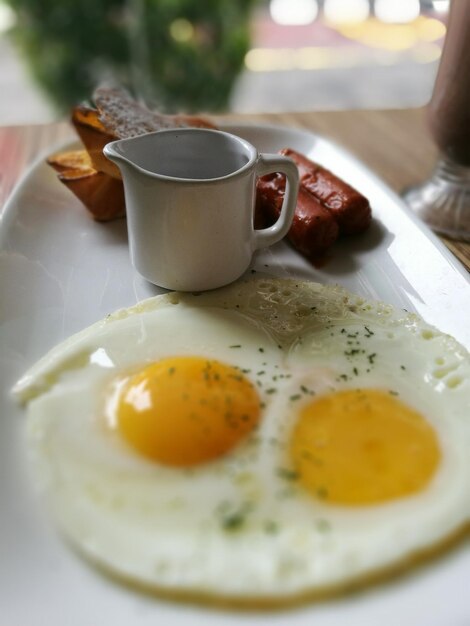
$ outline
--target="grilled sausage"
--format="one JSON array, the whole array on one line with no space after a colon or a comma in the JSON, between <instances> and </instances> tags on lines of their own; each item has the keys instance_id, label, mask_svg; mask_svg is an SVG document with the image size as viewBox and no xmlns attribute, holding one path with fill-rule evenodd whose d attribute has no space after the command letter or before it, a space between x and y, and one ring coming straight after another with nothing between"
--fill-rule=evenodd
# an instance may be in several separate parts
<instances>
[{"instance_id":1,"label":"grilled sausage","mask_svg":"<svg viewBox=\"0 0 470 626\"><path fill-rule=\"evenodd\" d=\"M281 151L283 155L290 157L298 166L300 178L300 186L309 192L327 209L331 212L338 224L340 233L346 235L357 234L367 229L371 221L371 209L368 200L355 189L328 170L311 161L301 154L288 148Z\"/></svg>"},{"instance_id":2,"label":"grilled sausage","mask_svg":"<svg viewBox=\"0 0 470 626\"><path fill-rule=\"evenodd\" d=\"M338 226L332 214L318 202L316 198L303 188L300 188L294 217L291 227L287 235L288 239L297 250L310 259L318 258L331 246L338 236ZM285 191L285 177L279 174L271 174L258 180L257 187L257 201L255 219L256 224L261 224L263 219L268 220L268 225L276 220L280 213Z\"/></svg>"}]
</instances>

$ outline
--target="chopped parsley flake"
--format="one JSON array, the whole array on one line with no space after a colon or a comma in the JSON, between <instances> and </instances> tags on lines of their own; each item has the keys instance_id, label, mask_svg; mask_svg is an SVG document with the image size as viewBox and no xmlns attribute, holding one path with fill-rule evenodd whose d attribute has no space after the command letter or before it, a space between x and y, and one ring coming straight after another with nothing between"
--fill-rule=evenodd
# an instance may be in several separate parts
<instances>
[{"instance_id":1,"label":"chopped parsley flake","mask_svg":"<svg viewBox=\"0 0 470 626\"><path fill-rule=\"evenodd\" d=\"M253 504L249 502L245 502L235 509L231 507L230 502L224 501L218 506L216 511L219 516L220 514L220 523L223 529L228 532L233 532L237 531L243 527L246 521L248 515L253 509Z\"/></svg>"},{"instance_id":2,"label":"chopped parsley flake","mask_svg":"<svg viewBox=\"0 0 470 626\"><path fill-rule=\"evenodd\" d=\"M241 348L241 345L239 344L235 344L237 345L230 345L229 348L233 349L237 348Z\"/></svg>"},{"instance_id":3,"label":"chopped parsley flake","mask_svg":"<svg viewBox=\"0 0 470 626\"><path fill-rule=\"evenodd\" d=\"M319 467L324 465L324 461L322 459L315 456L308 450L303 450L302 453L302 458L309 462L310 462Z\"/></svg>"},{"instance_id":4,"label":"chopped parsley flake","mask_svg":"<svg viewBox=\"0 0 470 626\"><path fill-rule=\"evenodd\" d=\"M222 520L222 526L224 530L229 531L235 531L241 528L245 522L245 514L242 512L238 512L225 516Z\"/></svg>"},{"instance_id":5,"label":"chopped parsley flake","mask_svg":"<svg viewBox=\"0 0 470 626\"><path fill-rule=\"evenodd\" d=\"M279 531L279 527L278 523L272 520L267 520L264 525L264 531L268 534L277 534Z\"/></svg>"},{"instance_id":6,"label":"chopped parsley flake","mask_svg":"<svg viewBox=\"0 0 470 626\"><path fill-rule=\"evenodd\" d=\"M330 530L331 530L331 525L329 521L325 519L319 519L315 521L315 523L316 529L320 532L326 532Z\"/></svg>"},{"instance_id":7,"label":"chopped parsley flake","mask_svg":"<svg viewBox=\"0 0 470 626\"><path fill-rule=\"evenodd\" d=\"M285 499L290 498L294 496L296 492L292 487L290 487L282 490L277 493L276 496L277 498L282 500Z\"/></svg>"},{"instance_id":8,"label":"chopped parsley flake","mask_svg":"<svg viewBox=\"0 0 470 626\"><path fill-rule=\"evenodd\" d=\"M326 488L324 487L319 487L318 489L317 487L316 494L317 496L322 499L326 499L328 496L328 492Z\"/></svg>"},{"instance_id":9,"label":"chopped parsley flake","mask_svg":"<svg viewBox=\"0 0 470 626\"><path fill-rule=\"evenodd\" d=\"M276 471L277 476L285 480L291 481L295 481L299 479L299 472L285 468L278 468Z\"/></svg>"}]
</instances>

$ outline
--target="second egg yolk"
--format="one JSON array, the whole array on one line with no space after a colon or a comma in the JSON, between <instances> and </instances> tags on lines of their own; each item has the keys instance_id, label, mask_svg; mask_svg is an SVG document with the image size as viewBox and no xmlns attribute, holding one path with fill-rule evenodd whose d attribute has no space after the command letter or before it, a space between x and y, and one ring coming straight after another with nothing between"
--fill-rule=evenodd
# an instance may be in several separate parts
<instances>
[{"instance_id":1,"label":"second egg yolk","mask_svg":"<svg viewBox=\"0 0 470 626\"><path fill-rule=\"evenodd\" d=\"M260 401L254 386L238 369L215 360L210 360L200 357L170 357L151 364L128 378L120 389L115 418L115 426L123 438L142 455L157 462L172 466L188 467L215 459L229 452L255 428L260 418Z\"/></svg>"},{"instance_id":2,"label":"second egg yolk","mask_svg":"<svg viewBox=\"0 0 470 626\"><path fill-rule=\"evenodd\" d=\"M418 492L425 487L432 477L440 460L440 451L435 431L420 414L386 391L375 389L362 389L339 392L324 396L306 406L300 414L291 441L291 454L295 469L303 486L313 495L330 503L345 505L365 505L388 501Z\"/></svg>"}]
</instances>

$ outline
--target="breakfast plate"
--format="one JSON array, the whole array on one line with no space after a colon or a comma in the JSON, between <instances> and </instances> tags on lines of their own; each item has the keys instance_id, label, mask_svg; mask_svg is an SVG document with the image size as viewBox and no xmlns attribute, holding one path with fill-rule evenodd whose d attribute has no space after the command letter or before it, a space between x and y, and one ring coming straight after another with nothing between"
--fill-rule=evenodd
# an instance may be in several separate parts
<instances>
[{"instance_id":1,"label":"breakfast plate","mask_svg":"<svg viewBox=\"0 0 470 626\"><path fill-rule=\"evenodd\" d=\"M8 392L22 373L56 343L121 307L125 307L162 292L136 274L129 261L125 220L104 224L94 223L80 205L60 183L42 159L35 164L11 196L0 223L0 378L2 384L0 442L2 509L0 600L5 623L27 626L44 622L51 626L93 624L101 617L117 626L131 623L142 626L160 621L177 626L188 624L310 624L314 619L326 626L373 623L435 626L467 623L470 611L466 590L470 551L462 544L432 563L396 579L349 596L274 613L239 613L173 603L146 596L112 581L88 566L60 539L31 486L23 440L24 421ZM327 284L337 283L358 294L418 313L426 320L470 348L470 328L467 320L470 307L470 285L465 271L438 239L408 211L398 197L352 156L329 141L304 131L270 126L226 125L224 129L242 136L264 152L273 152L288 146L306 154L337 173L369 198L375 219L367 234L336 244L321 267L314 267L283 242L258 254L248 274L303 278Z\"/></svg>"}]
</instances>

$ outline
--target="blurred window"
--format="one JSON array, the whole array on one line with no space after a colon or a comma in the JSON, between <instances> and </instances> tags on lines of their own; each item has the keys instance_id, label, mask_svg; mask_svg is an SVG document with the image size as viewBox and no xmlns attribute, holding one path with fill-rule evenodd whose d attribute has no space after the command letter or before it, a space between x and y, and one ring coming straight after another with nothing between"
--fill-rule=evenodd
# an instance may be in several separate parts
<instances>
[{"instance_id":1,"label":"blurred window","mask_svg":"<svg viewBox=\"0 0 470 626\"><path fill-rule=\"evenodd\" d=\"M90 95L94 84L104 79L124 84L149 103L167 111L192 110L275 111L419 106L429 99L445 32L449 0L259 0L212 0L202 3L197 0L88 0L72 3L55 0L0 0L0 124L47 120L63 116L71 104Z\"/></svg>"}]
</instances>

